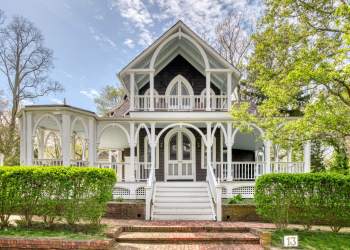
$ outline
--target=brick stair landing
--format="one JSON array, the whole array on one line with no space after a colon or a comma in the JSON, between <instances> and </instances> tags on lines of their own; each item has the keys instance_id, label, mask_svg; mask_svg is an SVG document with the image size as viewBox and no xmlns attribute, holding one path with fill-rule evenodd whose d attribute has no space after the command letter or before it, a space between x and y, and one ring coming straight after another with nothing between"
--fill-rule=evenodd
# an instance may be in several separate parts
<instances>
[{"instance_id":1,"label":"brick stair landing","mask_svg":"<svg viewBox=\"0 0 350 250\"><path fill-rule=\"evenodd\" d=\"M114 234L115 239L117 243L113 249L164 249L168 250L175 249L222 249L259 250L263 249L260 244L260 238L248 228L240 227L232 227L208 226L201 227L191 226L138 226L132 227L129 226L124 228L119 228L119 231Z\"/></svg>"},{"instance_id":2,"label":"brick stair landing","mask_svg":"<svg viewBox=\"0 0 350 250\"><path fill-rule=\"evenodd\" d=\"M225 232L197 232L193 233L185 232L124 232L119 235L118 240L119 242L150 243L177 243L175 244L184 243L192 243L196 242L205 243L227 243L234 244L259 244L259 237L249 233Z\"/></svg>"}]
</instances>

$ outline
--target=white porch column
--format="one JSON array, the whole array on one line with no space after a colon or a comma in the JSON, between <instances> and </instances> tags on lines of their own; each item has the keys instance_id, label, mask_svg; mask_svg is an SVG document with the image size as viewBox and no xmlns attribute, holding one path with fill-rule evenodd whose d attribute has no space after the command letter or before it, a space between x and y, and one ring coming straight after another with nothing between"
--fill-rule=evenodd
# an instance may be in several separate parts
<instances>
[{"instance_id":1,"label":"white porch column","mask_svg":"<svg viewBox=\"0 0 350 250\"><path fill-rule=\"evenodd\" d=\"M211 128L211 123L209 122L207 122L207 132L206 130L207 134L207 146L206 144L207 148L207 177L208 175L208 171L209 173L208 169L210 168L211 164L211 149L212 145Z\"/></svg>"},{"instance_id":2,"label":"white porch column","mask_svg":"<svg viewBox=\"0 0 350 250\"><path fill-rule=\"evenodd\" d=\"M210 103L210 87L211 77L211 73L207 71L206 74L206 111L210 111L211 110Z\"/></svg>"},{"instance_id":3,"label":"white porch column","mask_svg":"<svg viewBox=\"0 0 350 250\"><path fill-rule=\"evenodd\" d=\"M288 162L292 162L292 149L289 149L287 152L287 160Z\"/></svg>"},{"instance_id":4,"label":"white porch column","mask_svg":"<svg viewBox=\"0 0 350 250\"><path fill-rule=\"evenodd\" d=\"M38 147L38 157L39 159L43 159L44 158L45 144L44 146L45 140L45 131L43 129L39 129L38 144L39 144Z\"/></svg>"},{"instance_id":5,"label":"white porch column","mask_svg":"<svg viewBox=\"0 0 350 250\"><path fill-rule=\"evenodd\" d=\"M271 148L272 142L270 140L266 140L265 142L264 140L264 152L265 156L264 154L265 162L265 173L271 173Z\"/></svg>"},{"instance_id":6,"label":"white porch column","mask_svg":"<svg viewBox=\"0 0 350 250\"><path fill-rule=\"evenodd\" d=\"M135 74L134 72L130 72L130 111L134 111L135 109Z\"/></svg>"},{"instance_id":7,"label":"white porch column","mask_svg":"<svg viewBox=\"0 0 350 250\"><path fill-rule=\"evenodd\" d=\"M227 124L227 145L226 143L227 151L227 160L228 166L227 181L231 181L233 180L232 171L232 124L233 123L229 122Z\"/></svg>"},{"instance_id":8,"label":"white porch column","mask_svg":"<svg viewBox=\"0 0 350 250\"><path fill-rule=\"evenodd\" d=\"M20 165L25 165L26 161L26 141L25 137L26 135L25 124L26 122L25 117L25 112L23 112L23 114L21 118L19 119L20 137Z\"/></svg>"},{"instance_id":9,"label":"white porch column","mask_svg":"<svg viewBox=\"0 0 350 250\"><path fill-rule=\"evenodd\" d=\"M304 144L304 172L307 172L305 173L311 172L311 143L310 141L306 141Z\"/></svg>"},{"instance_id":10,"label":"white porch column","mask_svg":"<svg viewBox=\"0 0 350 250\"><path fill-rule=\"evenodd\" d=\"M95 122L94 118L89 118L88 125L88 134L89 132L88 139L88 155L89 165L91 166L95 166L96 164L96 153L97 149L96 136L96 129Z\"/></svg>"},{"instance_id":11,"label":"white porch column","mask_svg":"<svg viewBox=\"0 0 350 250\"><path fill-rule=\"evenodd\" d=\"M227 75L227 110L230 110L232 103L231 104L232 98L232 72L228 72Z\"/></svg>"},{"instance_id":12,"label":"white porch column","mask_svg":"<svg viewBox=\"0 0 350 250\"><path fill-rule=\"evenodd\" d=\"M32 134L33 130L32 118L32 114L33 113L30 112L26 113L26 152L26 160L25 164L28 166L34 165L33 164L33 138Z\"/></svg>"},{"instance_id":13,"label":"white porch column","mask_svg":"<svg viewBox=\"0 0 350 250\"><path fill-rule=\"evenodd\" d=\"M63 166L70 166L71 153L70 146L71 137L70 134L70 115L66 113L63 113L62 116L62 129L61 133L62 143L61 147L62 147L63 162Z\"/></svg>"},{"instance_id":14,"label":"white porch column","mask_svg":"<svg viewBox=\"0 0 350 250\"><path fill-rule=\"evenodd\" d=\"M128 166L126 166L125 171L126 172L125 177L126 180L124 181L131 182L135 182L135 168L136 170L135 161L135 144L136 146L135 137L135 124L136 123L132 122L130 124L130 143L129 141L130 149L130 157L129 161L130 165Z\"/></svg>"},{"instance_id":15,"label":"white porch column","mask_svg":"<svg viewBox=\"0 0 350 250\"><path fill-rule=\"evenodd\" d=\"M152 122L151 125L151 138L150 142L151 152L151 167L153 171L152 171L154 176L152 177L155 178L155 171L156 165L155 167L156 161L156 143L155 126L155 122Z\"/></svg>"},{"instance_id":16,"label":"white porch column","mask_svg":"<svg viewBox=\"0 0 350 250\"><path fill-rule=\"evenodd\" d=\"M148 74L150 74L150 111L154 111L154 71L152 71Z\"/></svg>"}]
</instances>

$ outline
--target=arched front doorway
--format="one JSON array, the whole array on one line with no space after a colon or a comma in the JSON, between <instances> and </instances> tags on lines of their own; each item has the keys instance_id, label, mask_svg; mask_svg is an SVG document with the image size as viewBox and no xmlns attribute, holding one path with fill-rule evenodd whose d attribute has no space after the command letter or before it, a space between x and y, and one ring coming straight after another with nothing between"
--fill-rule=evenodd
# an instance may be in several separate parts
<instances>
[{"instance_id":1,"label":"arched front doorway","mask_svg":"<svg viewBox=\"0 0 350 250\"><path fill-rule=\"evenodd\" d=\"M191 131L185 128L174 128L167 133L164 140L165 147L164 154L164 181L175 180L190 180L195 181L196 179L195 141L195 137Z\"/></svg>"}]
</instances>

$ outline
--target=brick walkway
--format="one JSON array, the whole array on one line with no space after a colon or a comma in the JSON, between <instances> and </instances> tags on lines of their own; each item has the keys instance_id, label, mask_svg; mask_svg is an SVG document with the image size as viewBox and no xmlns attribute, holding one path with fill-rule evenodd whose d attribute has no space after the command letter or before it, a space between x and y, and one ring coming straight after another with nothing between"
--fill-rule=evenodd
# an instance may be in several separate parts
<instances>
[{"instance_id":1,"label":"brick walkway","mask_svg":"<svg viewBox=\"0 0 350 250\"><path fill-rule=\"evenodd\" d=\"M270 229L275 229L275 225L270 223L248 222L227 222L205 221L157 221L135 220L123 220L107 219L106 218L102 219L102 224L107 224L111 228L118 226L177 226L200 227L240 227L245 228Z\"/></svg>"},{"instance_id":2,"label":"brick walkway","mask_svg":"<svg viewBox=\"0 0 350 250\"><path fill-rule=\"evenodd\" d=\"M121 243L114 245L113 250L134 250L138 249L155 250L263 250L263 248L259 246L255 245L251 245L247 244L243 245L237 245L215 244L175 244L177 245L171 244L136 244L122 243Z\"/></svg>"}]
</instances>

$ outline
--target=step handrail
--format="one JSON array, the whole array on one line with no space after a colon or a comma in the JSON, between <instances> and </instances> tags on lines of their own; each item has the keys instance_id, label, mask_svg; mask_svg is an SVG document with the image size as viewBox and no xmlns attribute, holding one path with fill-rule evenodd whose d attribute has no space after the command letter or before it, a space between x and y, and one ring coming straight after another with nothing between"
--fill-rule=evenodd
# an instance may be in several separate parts
<instances>
[{"instance_id":1,"label":"step handrail","mask_svg":"<svg viewBox=\"0 0 350 250\"><path fill-rule=\"evenodd\" d=\"M211 164L210 163L207 169L207 181L209 186L210 192L214 201L216 209L216 219L217 221L221 221L222 219L222 186L217 181Z\"/></svg>"},{"instance_id":2,"label":"step handrail","mask_svg":"<svg viewBox=\"0 0 350 250\"><path fill-rule=\"evenodd\" d=\"M147 184L145 188L146 196L146 210L145 219L147 220L151 220L151 211L153 200L155 185L156 180L155 179L155 167L154 169L152 166L151 171L147 180Z\"/></svg>"}]
</instances>

